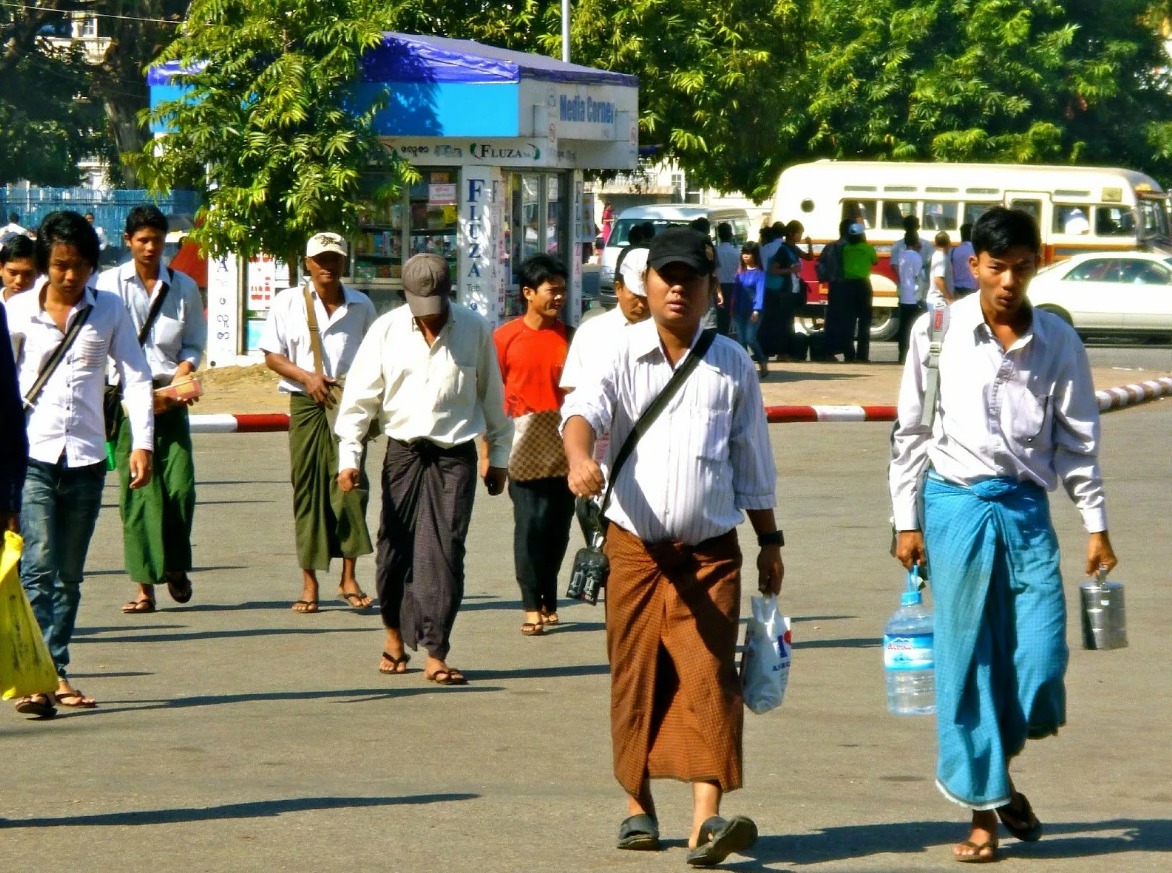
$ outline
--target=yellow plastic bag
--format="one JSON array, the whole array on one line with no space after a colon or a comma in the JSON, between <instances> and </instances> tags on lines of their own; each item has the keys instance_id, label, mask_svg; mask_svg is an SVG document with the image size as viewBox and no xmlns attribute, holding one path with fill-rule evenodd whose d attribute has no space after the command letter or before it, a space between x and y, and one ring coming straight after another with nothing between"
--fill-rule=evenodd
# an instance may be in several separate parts
<instances>
[{"instance_id":1,"label":"yellow plastic bag","mask_svg":"<svg viewBox=\"0 0 1172 873\"><path fill-rule=\"evenodd\" d=\"M23 547L22 537L5 530L0 555L0 695L4 699L54 692L58 685L56 670L37 621L20 582L19 573L19 562Z\"/></svg>"}]
</instances>

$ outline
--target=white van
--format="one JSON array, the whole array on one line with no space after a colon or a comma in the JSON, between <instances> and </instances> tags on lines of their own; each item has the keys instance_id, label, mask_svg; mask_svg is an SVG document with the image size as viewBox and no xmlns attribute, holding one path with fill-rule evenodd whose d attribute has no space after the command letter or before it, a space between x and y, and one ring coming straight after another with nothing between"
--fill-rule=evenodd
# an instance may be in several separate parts
<instances>
[{"instance_id":1,"label":"white van","mask_svg":"<svg viewBox=\"0 0 1172 873\"><path fill-rule=\"evenodd\" d=\"M614 290L614 269L621 251L628 245L628 236L632 227L649 221L657 233L664 228L672 226L684 226L701 217L709 219L711 236L716 240L717 226L725 221L733 227L733 243L740 247L745 241L757 237L748 214L744 209L721 209L692 204L658 204L625 209L616 219L602 255L600 271L600 289L603 306L615 305Z\"/></svg>"}]
</instances>

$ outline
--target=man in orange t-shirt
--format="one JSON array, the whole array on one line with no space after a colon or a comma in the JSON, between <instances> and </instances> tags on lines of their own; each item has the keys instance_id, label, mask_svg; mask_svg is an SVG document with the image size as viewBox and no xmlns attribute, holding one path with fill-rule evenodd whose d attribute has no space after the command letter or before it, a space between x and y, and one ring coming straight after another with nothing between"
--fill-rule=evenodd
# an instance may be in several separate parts
<instances>
[{"instance_id":1,"label":"man in orange t-shirt","mask_svg":"<svg viewBox=\"0 0 1172 873\"><path fill-rule=\"evenodd\" d=\"M504 387L506 413L515 420L515 435L509 465L509 493L515 507L514 554L517 580L521 589L525 616L520 632L527 636L541 635L547 626L557 625L557 578L567 549L575 502L567 483L568 466L559 432L560 410L566 394L559 386L572 331L558 318L566 300L567 270L560 260L543 253L528 257L520 269L522 292L528 305L525 315L499 328L494 336Z\"/></svg>"}]
</instances>

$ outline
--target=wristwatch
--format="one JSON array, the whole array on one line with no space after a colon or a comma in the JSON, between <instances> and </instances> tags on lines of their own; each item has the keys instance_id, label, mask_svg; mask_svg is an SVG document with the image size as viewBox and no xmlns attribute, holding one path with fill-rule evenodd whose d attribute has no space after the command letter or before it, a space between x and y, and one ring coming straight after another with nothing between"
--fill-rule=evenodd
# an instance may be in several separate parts
<instances>
[{"instance_id":1,"label":"wristwatch","mask_svg":"<svg viewBox=\"0 0 1172 873\"><path fill-rule=\"evenodd\" d=\"M757 539L759 547L774 546L774 545L782 547L785 545L783 532L778 530L773 532L764 534L759 534Z\"/></svg>"}]
</instances>

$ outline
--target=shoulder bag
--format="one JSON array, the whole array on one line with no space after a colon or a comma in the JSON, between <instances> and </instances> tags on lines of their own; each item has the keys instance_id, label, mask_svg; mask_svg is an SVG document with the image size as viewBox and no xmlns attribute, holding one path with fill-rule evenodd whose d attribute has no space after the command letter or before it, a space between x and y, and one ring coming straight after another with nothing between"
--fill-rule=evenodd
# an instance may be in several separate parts
<instances>
[{"instance_id":1,"label":"shoulder bag","mask_svg":"<svg viewBox=\"0 0 1172 873\"><path fill-rule=\"evenodd\" d=\"M109 470L114 468L109 459L113 458L112 448L117 439L117 435L124 413L122 405L123 389L120 381L118 384L107 384L103 396L103 406ZM162 287L151 304L147 316L137 336L138 346L142 348L161 312L161 309L170 287L169 283L162 283Z\"/></svg>"}]
</instances>

